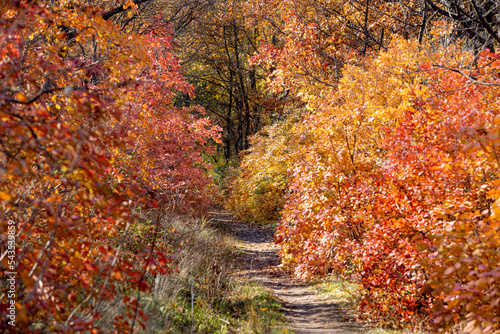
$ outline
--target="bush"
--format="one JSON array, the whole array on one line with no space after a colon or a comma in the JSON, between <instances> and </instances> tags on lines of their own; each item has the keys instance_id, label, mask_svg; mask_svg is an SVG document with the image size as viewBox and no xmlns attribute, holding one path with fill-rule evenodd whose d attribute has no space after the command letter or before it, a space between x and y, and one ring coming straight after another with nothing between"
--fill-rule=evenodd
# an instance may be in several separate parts
<instances>
[{"instance_id":1,"label":"bush","mask_svg":"<svg viewBox=\"0 0 500 334\"><path fill-rule=\"evenodd\" d=\"M282 262L299 277L308 278L333 272L362 285L359 307L361 316L373 320L390 319L395 327L419 323L434 316L431 323L444 330L459 322L466 321L466 331L492 333L498 330L499 245L499 141L499 54L483 52L474 63L472 54L453 48L425 48L412 41L395 38L388 50L359 61L356 65L346 65L337 86L306 96L308 112L286 138L294 138L285 145L297 148L280 163L288 168L288 193L276 239L281 247ZM274 166L258 156L266 157L274 150L273 141L263 141L246 159L238 182L244 215L252 216L254 195L266 181L264 168ZM464 73L463 64L469 64L470 76Z\"/></svg>"},{"instance_id":2,"label":"bush","mask_svg":"<svg viewBox=\"0 0 500 334\"><path fill-rule=\"evenodd\" d=\"M291 130L296 122L296 118L291 118L266 127L251 139L251 148L244 153L240 166L234 171L230 182L228 199L225 206L233 212L237 219L249 222L269 223L276 222L280 219L280 212L283 208L288 191L289 177L288 173L290 157L293 151L292 143Z\"/></svg>"}]
</instances>

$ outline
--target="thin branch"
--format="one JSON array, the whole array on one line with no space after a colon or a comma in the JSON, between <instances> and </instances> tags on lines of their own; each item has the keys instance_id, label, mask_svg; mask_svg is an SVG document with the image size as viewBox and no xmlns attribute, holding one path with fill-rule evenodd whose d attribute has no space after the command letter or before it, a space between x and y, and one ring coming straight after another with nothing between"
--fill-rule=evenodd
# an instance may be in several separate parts
<instances>
[{"instance_id":1,"label":"thin branch","mask_svg":"<svg viewBox=\"0 0 500 334\"><path fill-rule=\"evenodd\" d=\"M492 29L491 25L488 24L485 19L481 14L475 2L475 0L470 0L479 19L482 25L495 40L500 43L500 36ZM490 50L493 52L494 52L494 50Z\"/></svg>"},{"instance_id":2,"label":"thin branch","mask_svg":"<svg viewBox=\"0 0 500 334\"><path fill-rule=\"evenodd\" d=\"M441 68L460 74L466 78L471 82L478 85L491 86L495 86L500 87L500 83L492 82L486 82L480 81L476 78L467 74L461 70L444 66L444 65L435 64L432 66Z\"/></svg>"},{"instance_id":3,"label":"thin branch","mask_svg":"<svg viewBox=\"0 0 500 334\"><path fill-rule=\"evenodd\" d=\"M80 307L88 301L93 294L92 291L78 306L74 309L73 310L66 321L65 324L66 328L68 326L69 322L71 319L76 313L80 308Z\"/></svg>"},{"instance_id":4,"label":"thin branch","mask_svg":"<svg viewBox=\"0 0 500 334\"><path fill-rule=\"evenodd\" d=\"M51 93L51 92L63 90L63 88L59 87L54 87L56 88L44 89L46 88L43 89L39 92L29 99L25 101L18 100L5 95L4 94L0 95L0 99L1 98L5 101L12 103L22 104L26 105L30 104L34 102L43 95L47 93Z\"/></svg>"},{"instance_id":5,"label":"thin branch","mask_svg":"<svg viewBox=\"0 0 500 334\"><path fill-rule=\"evenodd\" d=\"M124 8L124 6L120 5L106 12L102 15L102 18L107 21L108 20L114 16L123 12L127 9ZM152 0L134 0L133 3L138 6L140 5L148 2Z\"/></svg>"}]
</instances>

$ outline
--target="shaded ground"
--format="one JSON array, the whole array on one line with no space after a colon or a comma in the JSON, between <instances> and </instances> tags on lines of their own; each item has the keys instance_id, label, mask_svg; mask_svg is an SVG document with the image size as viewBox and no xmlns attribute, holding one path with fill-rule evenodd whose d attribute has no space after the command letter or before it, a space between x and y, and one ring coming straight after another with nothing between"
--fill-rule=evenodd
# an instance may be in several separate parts
<instances>
[{"instance_id":1,"label":"shaded ground","mask_svg":"<svg viewBox=\"0 0 500 334\"><path fill-rule=\"evenodd\" d=\"M340 303L329 300L313 291L311 287L293 279L282 273L278 267L280 263L278 253L278 249L272 242L274 232L272 228L246 224L235 221L229 213L222 212L213 213L213 219L222 223L225 230L233 235L238 241L238 247L241 251L237 264L237 275L251 280L260 282L272 291L283 304L284 310L296 334L327 334L362 333L366 332L360 324L353 321L341 308Z\"/></svg>"}]
</instances>

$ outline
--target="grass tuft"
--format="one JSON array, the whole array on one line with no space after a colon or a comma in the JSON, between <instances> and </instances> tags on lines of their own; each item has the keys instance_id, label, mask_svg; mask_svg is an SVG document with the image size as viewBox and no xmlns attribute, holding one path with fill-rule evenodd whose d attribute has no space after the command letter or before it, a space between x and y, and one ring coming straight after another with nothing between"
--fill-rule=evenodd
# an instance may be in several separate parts
<instances>
[{"instance_id":1,"label":"grass tuft","mask_svg":"<svg viewBox=\"0 0 500 334\"><path fill-rule=\"evenodd\" d=\"M142 293L140 301L141 309L147 317L145 329L135 326L139 333L195 333L199 334L248 333L264 334L291 333L287 328L286 320L283 316L280 303L268 291L258 284L236 279L234 272L234 260L238 251L235 246L234 239L227 234L223 224L210 222L206 220L196 221L181 219L170 219L163 222L162 231L171 231L162 235L162 242L169 245L175 255L175 260L171 267L177 269L171 274L147 278L153 289L147 293ZM99 323L105 331L110 330L115 316L125 315L125 307L119 298L115 298L114 302L104 304L101 308L103 316ZM119 293L125 294L131 290L124 287Z\"/></svg>"}]
</instances>

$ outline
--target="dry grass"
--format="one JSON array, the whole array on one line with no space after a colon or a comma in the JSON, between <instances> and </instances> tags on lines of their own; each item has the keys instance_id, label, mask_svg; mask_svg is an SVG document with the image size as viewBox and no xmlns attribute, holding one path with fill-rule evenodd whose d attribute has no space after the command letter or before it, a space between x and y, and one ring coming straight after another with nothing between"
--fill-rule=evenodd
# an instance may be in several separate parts
<instances>
[{"instance_id":1,"label":"dry grass","mask_svg":"<svg viewBox=\"0 0 500 334\"><path fill-rule=\"evenodd\" d=\"M148 318L144 332L137 324L136 328L145 333L191 333L192 326L194 333L282 333L287 327L280 311L280 305L271 294L259 286L236 280L232 274L234 259L234 239L221 231L217 224L213 224L206 220L176 219L163 219L161 240L173 250L176 259L170 265L176 269L173 274L148 278L153 291L141 295L141 308ZM114 302L105 304L100 308L104 315L100 323L105 331L110 330L114 316L125 314L125 308L118 295ZM133 291L126 288L122 291Z\"/></svg>"}]
</instances>

